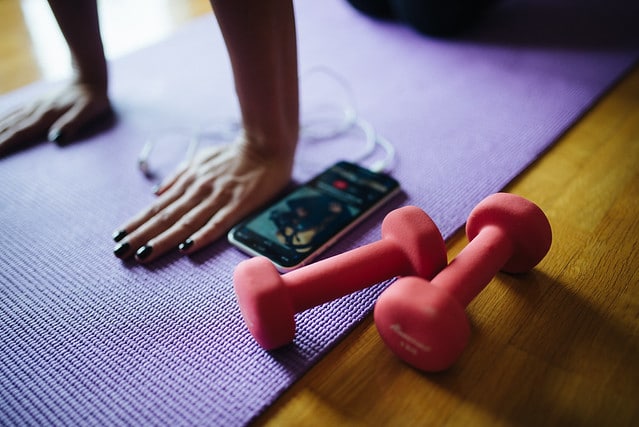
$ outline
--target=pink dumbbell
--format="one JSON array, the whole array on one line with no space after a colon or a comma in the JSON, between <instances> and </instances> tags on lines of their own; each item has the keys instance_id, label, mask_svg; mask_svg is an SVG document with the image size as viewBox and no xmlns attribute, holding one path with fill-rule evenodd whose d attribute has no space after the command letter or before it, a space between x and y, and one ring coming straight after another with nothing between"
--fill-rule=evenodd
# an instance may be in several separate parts
<instances>
[{"instance_id":1,"label":"pink dumbbell","mask_svg":"<svg viewBox=\"0 0 639 427\"><path fill-rule=\"evenodd\" d=\"M498 193L485 198L470 214L466 227L469 243L453 261L429 282L421 278L411 277L400 278L381 294L374 309L375 323L383 340L397 356L419 369L431 372L439 371L450 367L462 353L469 338L470 330L464 309L470 302L490 281L499 270L511 273L523 273L533 268L543 258L550 248L552 237L550 225L546 217L539 207L524 198L510 194Z\"/></svg>"},{"instance_id":2,"label":"pink dumbbell","mask_svg":"<svg viewBox=\"0 0 639 427\"><path fill-rule=\"evenodd\" d=\"M234 274L234 285L242 315L249 330L260 345L266 349L273 349L292 342L295 332L294 314L396 276L412 275L430 279L447 264L445 244L439 231L429 216L417 207L407 206L390 212L382 223L381 240L317 262L282 275L278 273L273 264L267 258L257 257L241 262L236 268Z\"/></svg>"}]
</instances>

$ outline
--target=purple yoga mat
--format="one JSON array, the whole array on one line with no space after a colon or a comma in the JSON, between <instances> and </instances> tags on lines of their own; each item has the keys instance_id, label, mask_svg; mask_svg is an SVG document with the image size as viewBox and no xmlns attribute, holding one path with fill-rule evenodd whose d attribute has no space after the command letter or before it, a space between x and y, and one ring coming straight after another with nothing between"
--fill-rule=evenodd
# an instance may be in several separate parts
<instances>
[{"instance_id":1,"label":"purple yoga mat","mask_svg":"<svg viewBox=\"0 0 639 427\"><path fill-rule=\"evenodd\" d=\"M112 62L112 96L120 117L114 128L64 148L45 143L0 160L0 283L0 425L242 425L255 418L369 312L384 284L297 315L298 332L294 344L274 352L263 352L245 329L232 290L232 268L246 257L222 241L189 258L173 254L147 267L117 260L112 254L111 231L151 201L151 183L136 170L136 157L146 139L161 134L187 134L217 121L238 116L225 49L213 18L208 16L192 23L169 40ZM322 95L317 86L304 83L305 70L325 65L347 81L361 115L394 144L398 156L392 173L402 184L406 194L385 209L413 203L427 210L447 237L460 227L476 202L503 187L532 162L580 117L637 59L636 2L506 1L487 14L479 27L455 40L428 39L396 24L369 20L350 9L343 1L297 1L302 96ZM363 149L363 139L355 133L345 140L301 144L295 176L302 180L339 159L355 155ZM382 212L378 213L331 249L329 255L378 239ZM53 83L38 83L0 97L1 111L48 89Z\"/></svg>"}]
</instances>

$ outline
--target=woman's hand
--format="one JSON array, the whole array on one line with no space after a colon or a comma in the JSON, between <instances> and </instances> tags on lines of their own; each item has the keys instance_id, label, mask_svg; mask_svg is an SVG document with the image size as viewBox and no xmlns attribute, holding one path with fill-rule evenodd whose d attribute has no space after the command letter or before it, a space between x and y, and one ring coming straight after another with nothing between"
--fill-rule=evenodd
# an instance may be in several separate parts
<instances>
[{"instance_id":1,"label":"woman's hand","mask_svg":"<svg viewBox=\"0 0 639 427\"><path fill-rule=\"evenodd\" d=\"M116 256L124 258L134 255L139 262L148 262L169 251L177 249L184 253L194 252L223 236L235 223L265 203L283 189L290 180L293 154L281 156L260 152L242 140L236 143L219 147L203 149L189 165L178 169L177 173L162 184L157 191L159 197L155 203L122 226L113 236L119 244L113 249Z\"/></svg>"},{"instance_id":2,"label":"woman's hand","mask_svg":"<svg viewBox=\"0 0 639 427\"><path fill-rule=\"evenodd\" d=\"M0 157L25 145L46 137L53 142L62 143L73 139L81 128L101 116L111 112L111 106L105 88L92 86L84 83L72 83L63 89L27 105L20 107L0 118Z\"/></svg>"}]
</instances>

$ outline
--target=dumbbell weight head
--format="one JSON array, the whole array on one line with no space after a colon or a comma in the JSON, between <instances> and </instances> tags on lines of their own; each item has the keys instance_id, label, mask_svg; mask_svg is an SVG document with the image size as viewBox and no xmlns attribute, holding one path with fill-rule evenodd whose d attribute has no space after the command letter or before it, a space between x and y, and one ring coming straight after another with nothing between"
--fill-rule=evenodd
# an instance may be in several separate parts
<instances>
[{"instance_id":1,"label":"dumbbell weight head","mask_svg":"<svg viewBox=\"0 0 639 427\"><path fill-rule=\"evenodd\" d=\"M508 193L495 193L482 200L473 210L469 216L466 226L466 233L469 241L473 241L483 228L489 225L495 225L504 230L513 246L511 257L501 269L501 271L515 274L529 271L542 260L551 246L552 234L549 222L543 211L535 204L517 195Z\"/></svg>"},{"instance_id":2,"label":"dumbbell weight head","mask_svg":"<svg viewBox=\"0 0 639 427\"><path fill-rule=\"evenodd\" d=\"M520 273L530 270L545 256L550 247L552 238L550 225L543 211L530 201L512 194L498 193L488 197L474 208L467 223L467 232L469 243L451 263L437 274L430 282L424 279L411 277L400 278L379 297L374 310L375 323L382 339L396 355L418 369L431 372L445 369L452 365L461 354L469 338L470 330L464 308L490 281L499 270L511 273Z\"/></svg>"},{"instance_id":3,"label":"dumbbell weight head","mask_svg":"<svg viewBox=\"0 0 639 427\"><path fill-rule=\"evenodd\" d=\"M236 297L242 313L246 326L259 344L266 349L272 349L291 341L295 333L295 323L294 319L295 311L293 303L279 273L272 262L264 257L255 257L239 263L234 272L234 280Z\"/></svg>"},{"instance_id":4,"label":"dumbbell weight head","mask_svg":"<svg viewBox=\"0 0 639 427\"><path fill-rule=\"evenodd\" d=\"M390 213L384 218L381 228L381 234L384 240L393 240L401 250L403 256L409 260L405 271L395 271L393 276L400 276L411 275L426 278L431 278L447 264L447 257L445 243L439 230L429 216L421 209L415 206L405 206Z\"/></svg>"},{"instance_id":5,"label":"dumbbell weight head","mask_svg":"<svg viewBox=\"0 0 639 427\"><path fill-rule=\"evenodd\" d=\"M427 372L436 372L448 368L452 361L456 360L466 346L470 336L470 329L464 309L450 294L432 285L424 279L412 276L399 279L383 292L375 305L374 314L375 323L382 339L391 350L410 365Z\"/></svg>"}]
</instances>

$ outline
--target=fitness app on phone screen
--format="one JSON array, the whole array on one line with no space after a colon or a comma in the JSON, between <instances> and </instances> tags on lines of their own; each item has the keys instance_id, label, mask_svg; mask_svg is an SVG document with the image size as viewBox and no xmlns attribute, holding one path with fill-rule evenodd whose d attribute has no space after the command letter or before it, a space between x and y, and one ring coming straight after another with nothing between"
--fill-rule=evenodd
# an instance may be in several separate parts
<instances>
[{"instance_id":1,"label":"fitness app on phone screen","mask_svg":"<svg viewBox=\"0 0 639 427\"><path fill-rule=\"evenodd\" d=\"M374 172L352 163L342 161L332 166L308 182L265 209L234 227L228 234L228 241L250 255L268 257L282 273L306 264L376 209L400 192L399 183L390 176Z\"/></svg>"}]
</instances>

